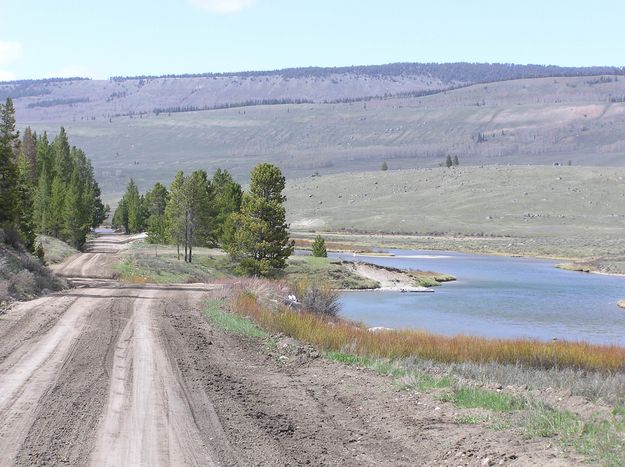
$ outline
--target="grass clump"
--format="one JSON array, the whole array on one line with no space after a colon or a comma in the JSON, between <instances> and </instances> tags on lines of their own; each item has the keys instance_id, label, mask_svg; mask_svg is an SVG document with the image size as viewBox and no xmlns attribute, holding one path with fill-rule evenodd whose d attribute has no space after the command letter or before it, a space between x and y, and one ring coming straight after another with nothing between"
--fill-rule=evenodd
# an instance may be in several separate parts
<instances>
[{"instance_id":1,"label":"grass clump","mask_svg":"<svg viewBox=\"0 0 625 467\"><path fill-rule=\"evenodd\" d=\"M459 424L475 425L488 421L488 417L483 417L472 415L467 415L463 416L458 416L455 420L456 423Z\"/></svg>"},{"instance_id":2,"label":"grass clump","mask_svg":"<svg viewBox=\"0 0 625 467\"><path fill-rule=\"evenodd\" d=\"M246 337L263 338L268 337L267 333L258 327L250 320L242 316L224 311L225 301L215 299L208 302L205 311L205 315L215 324L222 329L227 332Z\"/></svg>"},{"instance_id":3,"label":"grass clump","mask_svg":"<svg viewBox=\"0 0 625 467\"><path fill-rule=\"evenodd\" d=\"M408 274L414 278L416 285L424 287L435 287L440 285L445 282L455 281L457 279L455 277L450 275L433 272L425 271L409 271Z\"/></svg>"},{"instance_id":4,"label":"grass clump","mask_svg":"<svg viewBox=\"0 0 625 467\"><path fill-rule=\"evenodd\" d=\"M618 466L625 465L625 425L621 416L619 417L622 407L615 408L612 419L594 419L586 422L578 416L568 411L558 410L544 404L539 404L531 408L524 431L525 436L529 438L542 437L557 437L564 446L570 446L591 460L606 466Z\"/></svg>"},{"instance_id":5,"label":"grass clump","mask_svg":"<svg viewBox=\"0 0 625 467\"><path fill-rule=\"evenodd\" d=\"M441 400L448 402L453 402L456 406L464 408L481 408L497 412L509 412L525 408L526 403L523 399L500 392L491 391L475 387L470 387L463 386L456 388L453 392L444 395Z\"/></svg>"},{"instance_id":6,"label":"grass clump","mask_svg":"<svg viewBox=\"0 0 625 467\"><path fill-rule=\"evenodd\" d=\"M581 427L581 420L574 414L568 411L557 410L545 404L536 404L531 408L527 422L524 431L525 436L529 438L540 437L552 437L558 435L568 438L578 433Z\"/></svg>"}]
</instances>

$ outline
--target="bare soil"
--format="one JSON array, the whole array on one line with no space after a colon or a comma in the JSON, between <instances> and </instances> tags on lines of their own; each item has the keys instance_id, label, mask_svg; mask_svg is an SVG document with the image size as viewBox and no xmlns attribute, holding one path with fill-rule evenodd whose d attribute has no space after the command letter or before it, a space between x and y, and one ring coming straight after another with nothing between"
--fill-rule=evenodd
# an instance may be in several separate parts
<instances>
[{"instance_id":1,"label":"bare soil","mask_svg":"<svg viewBox=\"0 0 625 467\"><path fill-rule=\"evenodd\" d=\"M380 283L380 290L389 291L416 292L428 292L432 290L429 288L415 285L415 280L409 274L387 268L379 267L375 265L366 263L354 263L351 266L355 272L362 276Z\"/></svg>"},{"instance_id":2,"label":"bare soil","mask_svg":"<svg viewBox=\"0 0 625 467\"><path fill-rule=\"evenodd\" d=\"M277 343L229 335L215 326L201 314L206 298L223 296L224 290L217 284L151 285L124 284L106 278L110 266L123 244L123 237L101 237L91 245L112 245L111 252L88 253L68 260L58 270L69 275L83 273L96 279L78 281L80 288L16 305L0 318L0 465L263 465L571 465L578 462L544 440L526 441L517 429L497 431L482 425L460 425L456 419L462 411L429 395L395 389L389 379L366 370L327 361L311 348L283 341Z\"/></svg>"}]
</instances>

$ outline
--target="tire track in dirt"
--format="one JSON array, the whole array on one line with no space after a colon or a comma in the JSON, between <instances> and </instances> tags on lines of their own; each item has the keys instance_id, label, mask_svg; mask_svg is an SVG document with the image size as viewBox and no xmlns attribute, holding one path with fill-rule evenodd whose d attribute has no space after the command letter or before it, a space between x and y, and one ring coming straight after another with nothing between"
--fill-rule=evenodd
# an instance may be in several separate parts
<instances>
[{"instance_id":1,"label":"tire track in dirt","mask_svg":"<svg viewBox=\"0 0 625 467\"><path fill-rule=\"evenodd\" d=\"M52 327L39 337L25 341L21 347L13 352L0 364L0 454L0 461L4 464L11 464L32 425L39 402L53 383L71 356L77 340L89 316L88 310L95 308L100 298L90 296L73 301ZM55 306L55 300L51 300L49 306Z\"/></svg>"},{"instance_id":2,"label":"tire track in dirt","mask_svg":"<svg viewBox=\"0 0 625 467\"><path fill-rule=\"evenodd\" d=\"M216 463L195 421L192 408L188 404L184 383L171 365L160 340L157 316L164 303L161 297L169 291L167 287L155 288L142 288L129 320L116 343L111 372L108 400L103 420L98 431L95 449L91 458L91 465L212 465Z\"/></svg>"},{"instance_id":3,"label":"tire track in dirt","mask_svg":"<svg viewBox=\"0 0 625 467\"><path fill-rule=\"evenodd\" d=\"M125 324L131 309L132 300L109 297L98 302L92 310L84 309L89 316L81 334L73 347L73 352L67 357L54 382L39 401L37 409L33 416L33 422L16 459L16 465L53 464L85 465L93 446L93 440L106 400L109 382L107 368L112 360L111 349L121 329ZM87 290L82 293L102 292L111 295L111 290L101 291Z\"/></svg>"}]
</instances>

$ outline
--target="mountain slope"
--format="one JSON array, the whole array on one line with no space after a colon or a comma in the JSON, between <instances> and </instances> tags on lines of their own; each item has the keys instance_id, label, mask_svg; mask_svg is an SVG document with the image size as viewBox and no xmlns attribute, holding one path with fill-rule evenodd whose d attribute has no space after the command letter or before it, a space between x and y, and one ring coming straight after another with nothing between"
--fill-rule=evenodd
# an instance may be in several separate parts
<instances>
[{"instance_id":1,"label":"mountain slope","mask_svg":"<svg viewBox=\"0 0 625 467\"><path fill-rule=\"evenodd\" d=\"M376 99L365 102L326 104L273 105L205 111L77 121L27 122L18 111L18 120L40 131L56 132L61 124L66 126L73 143L85 149L92 160L106 201L114 203L132 176L144 190L157 181L169 183L177 170L228 168L242 183L247 180L251 167L262 160L279 164L289 177L379 169L384 160L391 169L439 166L447 154L458 155L461 165L502 164L566 164L570 159L574 165L625 165L625 103L612 101L625 97L625 78L605 77L546 78L518 80L476 85L428 96Z\"/></svg>"},{"instance_id":2,"label":"mountain slope","mask_svg":"<svg viewBox=\"0 0 625 467\"><path fill-rule=\"evenodd\" d=\"M439 64L398 63L385 65L329 68L304 68L253 72L133 77L116 77L106 80L68 79L30 80L0 83L0 100L10 96L14 98L17 110L23 119L30 121L47 121L100 120L122 115L131 115L267 103L311 102L318 103L370 98L375 96L404 95L416 96L474 84L515 79L563 76L618 75L625 71L620 67L595 67L579 68L531 65L454 63Z\"/></svg>"}]
</instances>

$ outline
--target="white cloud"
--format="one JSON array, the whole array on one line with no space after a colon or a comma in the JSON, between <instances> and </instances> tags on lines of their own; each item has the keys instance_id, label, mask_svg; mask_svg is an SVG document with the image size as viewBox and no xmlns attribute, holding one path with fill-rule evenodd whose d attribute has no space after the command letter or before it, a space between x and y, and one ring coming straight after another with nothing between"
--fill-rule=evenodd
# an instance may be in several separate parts
<instances>
[{"instance_id":1,"label":"white cloud","mask_svg":"<svg viewBox=\"0 0 625 467\"><path fill-rule=\"evenodd\" d=\"M19 59L22 55L22 47L19 42L11 41L0 41L0 65L7 65L12 63Z\"/></svg>"},{"instance_id":2,"label":"white cloud","mask_svg":"<svg viewBox=\"0 0 625 467\"><path fill-rule=\"evenodd\" d=\"M248 8L254 4L257 0L188 0L191 5L215 13L236 13Z\"/></svg>"},{"instance_id":3,"label":"white cloud","mask_svg":"<svg viewBox=\"0 0 625 467\"><path fill-rule=\"evenodd\" d=\"M16 75L13 73L8 71L0 70L0 81L11 81L16 79Z\"/></svg>"}]
</instances>

